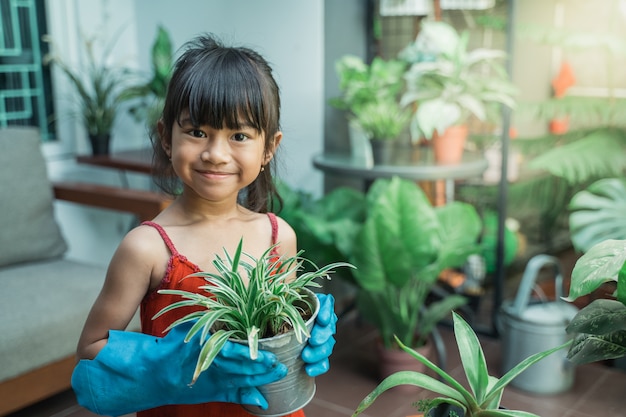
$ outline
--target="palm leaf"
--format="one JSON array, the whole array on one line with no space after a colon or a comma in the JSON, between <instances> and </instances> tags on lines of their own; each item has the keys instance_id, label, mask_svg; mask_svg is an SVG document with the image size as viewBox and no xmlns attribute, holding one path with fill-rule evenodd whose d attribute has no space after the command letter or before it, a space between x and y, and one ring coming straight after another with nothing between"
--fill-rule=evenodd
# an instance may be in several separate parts
<instances>
[{"instance_id":1,"label":"palm leaf","mask_svg":"<svg viewBox=\"0 0 626 417\"><path fill-rule=\"evenodd\" d=\"M626 168L626 135L622 130L603 128L601 129L593 130L580 140L550 150L531 161L528 166L533 169L544 170L571 183L579 183L603 177L619 176Z\"/></svg>"}]
</instances>

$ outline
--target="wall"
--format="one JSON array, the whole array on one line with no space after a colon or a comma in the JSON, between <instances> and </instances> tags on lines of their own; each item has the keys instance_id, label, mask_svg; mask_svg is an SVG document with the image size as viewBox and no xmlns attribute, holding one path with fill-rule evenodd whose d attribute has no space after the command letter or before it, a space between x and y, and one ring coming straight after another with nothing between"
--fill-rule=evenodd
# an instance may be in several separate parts
<instances>
[{"instance_id":1,"label":"wall","mask_svg":"<svg viewBox=\"0 0 626 417\"><path fill-rule=\"evenodd\" d=\"M282 125L284 136L279 154L279 176L292 186L319 196L322 192L322 173L312 168L311 157L323 150L324 68L323 44L324 36L324 4L322 0L293 1L289 0L231 0L227 1L185 0L174 1L158 0L95 0L87 2L76 0L48 0L50 34L57 40L59 51L73 62L80 62L80 33L110 35L121 29L122 33L110 60L149 72L149 54L158 24L163 24L170 33L176 48L195 35L204 32L213 32L227 42L255 48L271 62L282 93ZM106 264L123 235L133 224L132 218L105 211L79 208L65 203L57 203L57 214L70 245L69 257ZM80 125L71 116L70 87L59 74L55 74L58 88L55 92L59 121L59 134L63 143L46 147L50 176L55 179L76 179L112 184L123 184L119 174L102 169L79 166L74 162L74 154L88 152L85 136ZM143 126L136 125L129 116L123 113L114 131L113 150L136 148L148 145ZM132 186L149 187L149 180L131 175L128 180Z\"/></svg>"}]
</instances>

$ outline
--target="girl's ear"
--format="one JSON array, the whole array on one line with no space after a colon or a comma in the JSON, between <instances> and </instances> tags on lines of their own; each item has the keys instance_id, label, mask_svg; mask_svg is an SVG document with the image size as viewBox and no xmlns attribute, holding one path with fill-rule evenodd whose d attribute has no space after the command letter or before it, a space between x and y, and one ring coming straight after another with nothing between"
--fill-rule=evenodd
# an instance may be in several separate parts
<instances>
[{"instance_id":1,"label":"girl's ear","mask_svg":"<svg viewBox=\"0 0 626 417\"><path fill-rule=\"evenodd\" d=\"M269 163L273 157L281 141L283 136L281 131L279 131L274 134L274 136L270 142L268 147L266 150L263 165L265 165Z\"/></svg>"},{"instance_id":2,"label":"girl's ear","mask_svg":"<svg viewBox=\"0 0 626 417\"><path fill-rule=\"evenodd\" d=\"M169 158L171 158L171 141L167 139L168 137L165 127L165 126L162 120L158 120L157 127L161 145L162 148Z\"/></svg>"}]
</instances>

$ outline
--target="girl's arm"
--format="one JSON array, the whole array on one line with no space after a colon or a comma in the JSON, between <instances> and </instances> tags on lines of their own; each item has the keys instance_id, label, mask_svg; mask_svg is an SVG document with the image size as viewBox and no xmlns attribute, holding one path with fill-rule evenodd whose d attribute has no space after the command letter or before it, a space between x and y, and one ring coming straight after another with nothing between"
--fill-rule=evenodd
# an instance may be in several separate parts
<instances>
[{"instance_id":1,"label":"girl's arm","mask_svg":"<svg viewBox=\"0 0 626 417\"><path fill-rule=\"evenodd\" d=\"M157 244L161 242L149 233L153 231L145 227L138 227L127 234L118 247L109 265L104 284L88 316L78 343L77 352L78 359L93 359L107 342L109 335L109 330L124 330L136 312L141 301L149 290L154 267L158 261L158 256L164 249Z\"/></svg>"}]
</instances>

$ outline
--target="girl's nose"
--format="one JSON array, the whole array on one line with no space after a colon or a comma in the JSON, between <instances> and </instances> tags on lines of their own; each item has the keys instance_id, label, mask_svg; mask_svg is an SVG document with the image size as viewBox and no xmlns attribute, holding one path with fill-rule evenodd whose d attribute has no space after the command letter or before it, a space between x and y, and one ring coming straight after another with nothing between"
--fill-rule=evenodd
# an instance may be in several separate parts
<instances>
[{"instance_id":1,"label":"girl's nose","mask_svg":"<svg viewBox=\"0 0 626 417\"><path fill-rule=\"evenodd\" d=\"M215 138L208 141L206 147L202 151L200 157L202 161L210 163L215 164L223 163L228 161L229 154L228 149L228 142L219 138Z\"/></svg>"}]
</instances>

